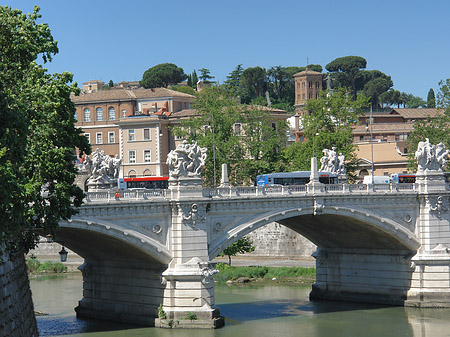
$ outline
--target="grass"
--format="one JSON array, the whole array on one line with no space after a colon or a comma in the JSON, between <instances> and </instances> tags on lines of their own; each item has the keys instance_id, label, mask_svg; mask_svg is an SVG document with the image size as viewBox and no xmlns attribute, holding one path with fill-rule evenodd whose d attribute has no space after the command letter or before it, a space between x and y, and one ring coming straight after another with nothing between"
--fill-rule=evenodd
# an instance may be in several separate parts
<instances>
[{"instance_id":1,"label":"grass","mask_svg":"<svg viewBox=\"0 0 450 337\"><path fill-rule=\"evenodd\" d=\"M236 280L239 278L244 277L249 279L270 280L276 278L277 281L304 283L314 283L316 271L312 266L311 268L297 267L264 267L260 266L256 267L234 267L223 263L219 263L214 267L220 271L220 273L214 275L214 280L220 283L224 283L229 280Z\"/></svg>"},{"instance_id":2,"label":"grass","mask_svg":"<svg viewBox=\"0 0 450 337\"><path fill-rule=\"evenodd\" d=\"M46 273L62 273L67 271L67 266L59 262L54 262L48 261L41 263L39 260L35 259L28 259L26 260L27 270L29 274Z\"/></svg>"}]
</instances>

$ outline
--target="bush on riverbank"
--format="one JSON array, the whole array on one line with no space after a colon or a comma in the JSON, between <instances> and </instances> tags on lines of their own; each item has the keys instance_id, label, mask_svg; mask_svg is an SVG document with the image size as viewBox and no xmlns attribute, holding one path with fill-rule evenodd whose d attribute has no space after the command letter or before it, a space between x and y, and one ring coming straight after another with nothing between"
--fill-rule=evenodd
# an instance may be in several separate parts
<instances>
[{"instance_id":1,"label":"bush on riverbank","mask_svg":"<svg viewBox=\"0 0 450 337\"><path fill-rule=\"evenodd\" d=\"M240 278L257 279L271 280L275 279L279 281L294 281L302 283L314 283L316 271L314 267L309 268L299 267L266 267L262 266L250 267L235 267L222 263L217 263L215 266L220 272L214 275L214 280L220 283L224 283L229 280L236 280Z\"/></svg>"},{"instance_id":2,"label":"bush on riverbank","mask_svg":"<svg viewBox=\"0 0 450 337\"><path fill-rule=\"evenodd\" d=\"M39 260L35 259L28 259L26 260L27 270L29 274L44 273L62 273L67 271L67 266L66 266L60 262L56 262L46 261L42 263Z\"/></svg>"}]
</instances>

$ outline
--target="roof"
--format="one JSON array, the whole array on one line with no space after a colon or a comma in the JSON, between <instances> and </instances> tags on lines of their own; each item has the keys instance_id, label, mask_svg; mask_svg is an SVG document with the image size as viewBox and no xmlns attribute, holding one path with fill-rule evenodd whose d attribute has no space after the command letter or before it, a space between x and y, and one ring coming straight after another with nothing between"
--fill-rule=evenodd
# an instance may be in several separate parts
<instances>
[{"instance_id":1,"label":"roof","mask_svg":"<svg viewBox=\"0 0 450 337\"><path fill-rule=\"evenodd\" d=\"M366 161L371 162L372 152L372 144L373 146L373 163L406 163L408 159L407 156L400 154L400 149L396 149L396 142L374 142L372 143L368 143L358 144L357 148L356 153L357 158L361 159L365 159Z\"/></svg>"},{"instance_id":2,"label":"roof","mask_svg":"<svg viewBox=\"0 0 450 337\"><path fill-rule=\"evenodd\" d=\"M413 123L374 123L372 126L372 133L392 133L396 132L399 133L410 133L413 129ZM366 125L356 125L351 128L353 129L352 133L355 134L362 134L360 133L366 134L370 132L370 128L368 131Z\"/></svg>"},{"instance_id":3,"label":"roof","mask_svg":"<svg viewBox=\"0 0 450 337\"><path fill-rule=\"evenodd\" d=\"M95 92L89 93L83 93L78 96L72 95L71 98L74 103L78 103L100 101L124 100L145 99L151 98L170 97L178 97L190 99L194 99L195 96L165 88L154 88L152 89L137 89L129 90L125 89L103 90Z\"/></svg>"},{"instance_id":4,"label":"roof","mask_svg":"<svg viewBox=\"0 0 450 337\"><path fill-rule=\"evenodd\" d=\"M315 71L312 70L307 66L305 70L300 72L293 75L293 77L296 77L310 75L323 75L325 74Z\"/></svg>"},{"instance_id":5,"label":"roof","mask_svg":"<svg viewBox=\"0 0 450 337\"><path fill-rule=\"evenodd\" d=\"M439 110L435 108L396 108L392 109L391 114L397 114L401 116L406 119L424 119L428 117L434 117L438 115L443 113L442 110Z\"/></svg>"}]
</instances>

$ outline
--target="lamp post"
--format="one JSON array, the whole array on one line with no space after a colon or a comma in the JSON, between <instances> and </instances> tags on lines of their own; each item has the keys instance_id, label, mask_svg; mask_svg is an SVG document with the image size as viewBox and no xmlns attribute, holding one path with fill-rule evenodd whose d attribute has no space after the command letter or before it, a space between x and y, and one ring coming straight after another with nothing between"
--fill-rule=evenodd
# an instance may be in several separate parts
<instances>
[{"instance_id":1,"label":"lamp post","mask_svg":"<svg viewBox=\"0 0 450 337\"><path fill-rule=\"evenodd\" d=\"M371 161L372 183L372 187L373 189L374 179L374 168L373 149L373 129L372 131L373 125L373 116L372 105L371 103L370 116L370 130L371 154Z\"/></svg>"}]
</instances>

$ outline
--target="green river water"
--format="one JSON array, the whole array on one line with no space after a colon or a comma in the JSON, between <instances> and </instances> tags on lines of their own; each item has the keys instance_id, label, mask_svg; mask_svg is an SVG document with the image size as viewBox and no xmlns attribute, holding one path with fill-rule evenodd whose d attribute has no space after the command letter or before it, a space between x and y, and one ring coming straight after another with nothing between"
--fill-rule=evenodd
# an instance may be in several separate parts
<instances>
[{"instance_id":1,"label":"green river water","mask_svg":"<svg viewBox=\"0 0 450 337\"><path fill-rule=\"evenodd\" d=\"M40 336L87 336L91 337L108 336L201 337L250 337L281 336L342 337L362 336L367 337L377 336L388 337L408 336L423 337L433 337L450 336L450 309L424 309L397 307L383 307L350 303L328 302L311 302L307 299L311 287L277 285L256 286L251 285L241 286L215 286L216 302L226 320L226 327L216 330L171 330L137 327L110 322L76 319L73 309L82 295L82 281L81 274L77 273L58 277L41 277L30 280L35 309L49 315L37 317Z\"/></svg>"}]
</instances>

